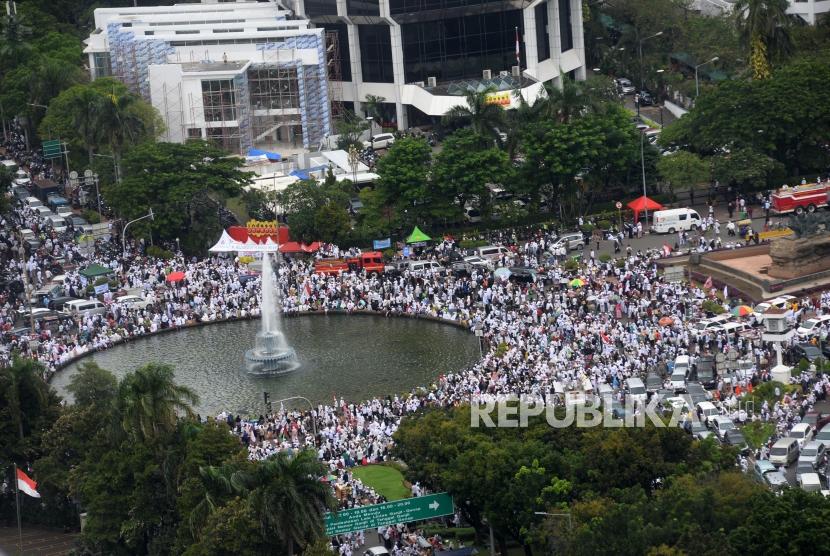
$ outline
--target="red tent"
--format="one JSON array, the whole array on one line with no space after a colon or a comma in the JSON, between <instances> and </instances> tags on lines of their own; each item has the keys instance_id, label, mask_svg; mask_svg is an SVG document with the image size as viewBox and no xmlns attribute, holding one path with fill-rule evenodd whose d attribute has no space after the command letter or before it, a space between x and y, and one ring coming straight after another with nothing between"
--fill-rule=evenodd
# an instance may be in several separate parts
<instances>
[{"instance_id":1,"label":"red tent","mask_svg":"<svg viewBox=\"0 0 830 556\"><path fill-rule=\"evenodd\" d=\"M635 222L639 219L639 212L660 210L664 208L661 204L645 196L642 196L626 204L634 212L635 218Z\"/></svg>"}]
</instances>

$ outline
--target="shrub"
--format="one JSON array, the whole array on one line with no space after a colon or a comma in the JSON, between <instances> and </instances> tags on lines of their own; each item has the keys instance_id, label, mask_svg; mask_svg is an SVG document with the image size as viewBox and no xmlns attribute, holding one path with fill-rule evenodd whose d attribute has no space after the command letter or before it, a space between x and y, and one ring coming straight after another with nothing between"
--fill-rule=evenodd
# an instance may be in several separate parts
<instances>
[{"instance_id":1,"label":"shrub","mask_svg":"<svg viewBox=\"0 0 830 556\"><path fill-rule=\"evenodd\" d=\"M607 230L611 228L611 224L609 220L601 220L597 222L597 226L598 228L603 230Z\"/></svg>"},{"instance_id":2,"label":"shrub","mask_svg":"<svg viewBox=\"0 0 830 556\"><path fill-rule=\"evenodd\" d=\"M168 260L173 258L173 253L168 250L162 248L158 246L153 245L146 249L146 254L151 257L153 257L164 260Z\"/></svg>"},{"instance_id":3,"label":"shrub","mask_svg":"<svg viewBox=\"0 0 830 556\"><path fill-rule=\"evenodd\" d=\"M99 213L91 209L85 209L82 213L83 218L87 220L91 224L97 224L101 222L101 217Z\"/></svg>"},{"instance_id":4,"label":"shrub","mask_svg":"<svg viewBox=\"0 0 830 556\"><path fill-rule=\"evenodd\" d=\"M721 314L725 312L725 310L721 304L715 301L711 300L705 300L702 305L703 311L717 315Z\"/></svg>"},{"instance_id":5,"label":"shrub","mask_svg":"<svg viewBox=\"0 0 830 556\"><path fill-rule=\"evenodd\" d=\"M620 259L616 259L615 263L617 267L621 269L625 267L625 260L622 258L618 258Z\"/></svg>"},{"instance_id":6,"label":"shrub","mask_svg":"<svg viewBox=\"0 0 830 556\"><path fill-rule=\"evenodd\" d=\"M563 266L566 270L573 271L578 269L579 268L579 264L578 260L574 259L568 259L563 265Z\"/></svg>"},{"instance_id":7,"label":"shrub","mask_svg":"<svg viewBox=\"0 0 830 556\"><path fill-rule=\"evenodd\" d=\"M595 228L596 227L592 224L588 223L582 225L581 230L584 233L592 233Z\"/></svg>"},{"instance_id":8,"label":"shrub","mask_svg":"<svg viewBox=\"0 0 830 556\"><path fill-rule=\"evenodd\" d=\"M608 254L607 253L603 253L599 255L599 261L604 263L610 261L612 257Z\"/></svg>"},{"instance_id":9,"label":"shrub","mask_svg":"<svg viewBox=\"0 0 830 556\"><path fill-rule=\"evenodd\" d=\"M488 242L485 240L461 240L459 243L459 247L463 249L469 249L488 245Z\"/></svg>"},{"instance_id":10,"label":"shrub","mask_svg":"<svg viewBox=\"0 0 830 556\"><path fill-rule=\"evenodd\" d=\"M389 260L394 258L396 254L396 250L392 248L388 248L384 250L383 250L382 254L385 259Z\"/></svg>"}]
</instances>

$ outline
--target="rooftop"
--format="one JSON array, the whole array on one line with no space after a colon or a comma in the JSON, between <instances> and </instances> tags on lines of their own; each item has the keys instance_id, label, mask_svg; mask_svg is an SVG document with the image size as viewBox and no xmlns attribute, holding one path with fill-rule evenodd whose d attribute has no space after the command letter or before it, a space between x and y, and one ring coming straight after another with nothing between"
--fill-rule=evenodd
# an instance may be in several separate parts
<instances>
[{"instance_id":1,"label":"rooftop","mask_svg":"<svg viewBox=\"0 0 830 556\"><path fill-rule=\"evenodd\" d=\"M200 72L233 71L239 71L249 62L245 61L237 61L219 62L208 61L204 62L186 62L181 64L183 71L191 73Z\"/></svg>"}]
</instances>

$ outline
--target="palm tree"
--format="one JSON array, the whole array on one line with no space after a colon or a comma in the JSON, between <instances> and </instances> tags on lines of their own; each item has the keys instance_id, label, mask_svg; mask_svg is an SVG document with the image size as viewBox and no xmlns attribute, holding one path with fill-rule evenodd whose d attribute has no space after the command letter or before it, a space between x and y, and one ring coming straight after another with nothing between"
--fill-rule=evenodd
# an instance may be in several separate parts
<instances>
[{"instance_id":1,"label":"palm tree","mask_svg":"<svg viewBox=\"0 0 830 556\"><path fill-rule=\"evenodd\" d=\"M153 131L147 128L147 123L138 110L139 97L131 93L119 96L114 94L102 95L95 107L98 113L95 123L98 129L98 137L100 142L108 145L113 155L116 167L119 167L121 157L126 147L136 143Z\"/></svg>"},{"instance_id":2,"label":"palm tree","mask_svg":"<svg viewBox=\"0 0 830 556\"><path fill-rule=\"evenodd\" d=\"M98 121L99 117L98 111L101 104L103 102L100 94L94 90L85 87L78 95L73 98L71 103L68 108L72 116L72 123L83 140L88 154L90 165L93 161L93 155L96 144L96 140L99 135Z\"/></svg>"},{"instance_id":3,"label":"palm tree","mask_svg":"<svg viewBox=\"0 0 830 556\"><path fill-rule=\"evenodd\" d=\"M374 119L374 120L380 127L385 119L385 108L383 105L386 101L385 97L373 95L366 95L366 100L364 103L366 114Z\"/></svg>"},{"instance_id":4,"label":"palm tree","mask_svg":"<svg viewBox=\"0 0 830 556\"><path fill-rule=\"evenodd\" d=\"M198 403L198 396L189 388L175 384L173 368L169 365L151 363L133 372L126 375L119 384L118 407L121 417L122 428L128 434L140 440L151 440L174 429L180 412L189 416L193 415L192 404Z\"/></svg>"},{"instance_id":5,"label":"palm tree","mask_svg":"<svg viewBox=\"0 0 830 556\"><path fill-rule=\"evenodd\" d=\"M297 547L304 548L324 536L324 512L336 508L329 485L319 480L326 470L317 459L314 450L306 450L292 455L283 451L255 466L251 472L238 477L247 492L247 502L249 509L260 523L263 538L278 539L287 547L287 555L293 556Z\"/></svg>"},{"instance_id":6,"label":"palm tree","mask_svg":"<svg viewBox=\"0 0 830 556\"><path fill-rule=\"evenodd\" d=\"M499 126L504 126L505 120L504 110L499 105L488 102L487 96L495 91L494 87L482 91L468 91L465 96L466 104L454 106L447 111L443 118L443 122L451 126L460 124L471 127L476 134L486 140L493 140L498 144L502 144L499 132Z\"/></svg>"},{"instance_id":7,"label":"palm tree","mask_svg":"<svg viewBox=\"0 0 830 556\"><path fill-rule=\"evenodd\" d=\"M789 16L785 13L788 7L788 0L737 0L733 8L735 14L737 26L742 40L750 52L750 58L754 79L764 79L770 76L771 57L786 54L790 49L790 36L787 28L790 22Z\"/></svg>"},{"instance_id":8,"label":"palm tree","mask_svg":"<svg viewBox=\"0 0 830 556\"><path fill-rule=\"evenodd\" d=\"M11 365L0 369L0 401L5 400L5 411L0 410L0 417L11 419L16 428L21 442L26 438L27 429L31 429L31 422L36 414L40 414L48 404L49 396L49 386L43 378L44 369L40 364L32 360L15 357Z\"/></svg>"}]
</instances>

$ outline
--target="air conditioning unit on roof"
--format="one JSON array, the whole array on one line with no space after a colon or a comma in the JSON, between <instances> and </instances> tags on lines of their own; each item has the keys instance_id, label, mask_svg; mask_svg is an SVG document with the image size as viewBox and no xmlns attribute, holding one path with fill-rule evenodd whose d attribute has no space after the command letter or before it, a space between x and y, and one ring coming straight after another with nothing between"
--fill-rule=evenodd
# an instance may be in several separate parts
<instances>
[{"instance_id":1,"label":"air conditioning unit on roof","mask_svg":"<svg viewBox=\"0 0 830 556\"><path fill-rule=\"evenodd\" d=\"M492 79L492 71L489 69L487 69L482 71L482 79L484 80L488 80Z\"/></svg>"},{"instance_id":2,"label":"air conditioning unit on roof","mask_svg":"<svg viewBox=\"0 0 830 556\"><path fill-rule=\"evenodd\" d=\"M428 77L427 82L429 87L436 87L437 85L437 78L433 76L429 76L431 77Z\"/></svg>"}]
</instances>

